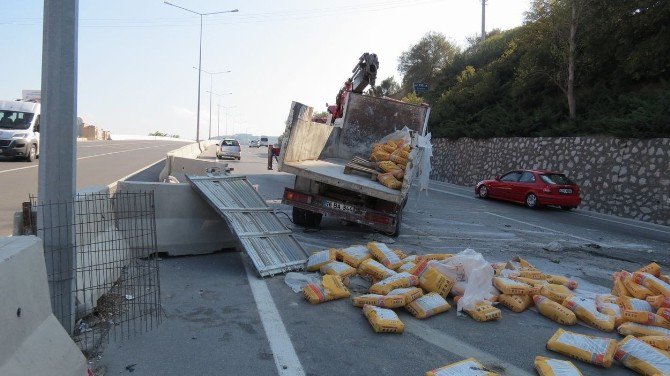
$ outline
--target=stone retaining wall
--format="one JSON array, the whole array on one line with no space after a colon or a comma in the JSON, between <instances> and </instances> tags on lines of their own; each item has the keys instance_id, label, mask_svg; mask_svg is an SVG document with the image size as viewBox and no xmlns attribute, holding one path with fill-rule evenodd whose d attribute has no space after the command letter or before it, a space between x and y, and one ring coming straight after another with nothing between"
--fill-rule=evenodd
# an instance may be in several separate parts
<instances>
[{"instance_id":1,"label":"stone retaining wall","mask_svg":"<svg viewBox=\"0 0 670 376\"><path fill-rule=\"evenodd\" d=\"M582 191L582 209L621 216L670 226L670 139L664 138L642 140L636 139L621 139L609 137L540 137L536 138L494 138L482 140L464 139L455 140L433 139L433 169L431 175L433 179L461 185L473 185L480 180L487 179L513 169L548 169L564 172L580 186Z\"/></svg>"}]
</instances>

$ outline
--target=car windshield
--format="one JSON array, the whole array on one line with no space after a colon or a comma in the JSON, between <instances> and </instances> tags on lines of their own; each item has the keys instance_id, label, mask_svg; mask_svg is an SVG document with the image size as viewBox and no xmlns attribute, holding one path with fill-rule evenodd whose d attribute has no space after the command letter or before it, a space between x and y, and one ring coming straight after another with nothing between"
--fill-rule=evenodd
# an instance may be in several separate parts
<instances>
[{"instance_id":1,"label":"car windshield","mask_svg":"<svg viewBox=\"0 0 670 376\"><path fill-rule=\"evenodd\" d=\"M234 140L223 140L222 142L222 146L239 146L239 145L238 141Z\"/></svg>"},{"instance_id":2,"label":"car windshield","mask_svg":"<svg viewBox=\"0 0 670 376\"><path fill-rule=\"evenodd\" d=\"M0 110L0 128L5 129L28 129L32 121L34 114L26 112L20 112L5 110Z\"/></svg>"},{"instance_id":3,"label":"car windshield","mask_svg":"<svg viewBox=\"0 0 670 376\"><path fill-rule=\"evenodd\" d=\"M268 141L268 138L264 137L263 138L262 136L261 141Z\"/></svg>"},{"instance_id":4,"label":"car windshield","mask_svg":"<svg viewBox=\"0 0 670 376\"><path fill-rule=\"evenodd\" d=\"M574 185L574 182L573 182L563 174L542 174L544 175L540 175L542 180L546 183L548 184L557 185Z\"/></svg>"}]
</instances>

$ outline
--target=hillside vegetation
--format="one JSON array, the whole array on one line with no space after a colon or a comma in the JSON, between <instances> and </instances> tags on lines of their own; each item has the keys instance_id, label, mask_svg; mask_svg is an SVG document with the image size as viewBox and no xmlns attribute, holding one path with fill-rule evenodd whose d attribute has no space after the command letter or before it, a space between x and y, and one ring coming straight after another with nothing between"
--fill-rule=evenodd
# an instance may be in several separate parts
<instances>
[{"instance_id":1,"label":"hillside vegetation","mask_svg":"<svg viewBox=\"0 0 670 376\"><path fill-rule=\"evenodd\" d=\"M465 137L538 136L609 135L621 137L670 137L670 0L534 0L524 25L512 30L491 32L484 41L474 41L464 50L458 50L439 33L430 33L401 56L398 69L403 73L402 91L407 94L411 92L412 82L428 82L431 90L421 98L432 105L432 112L429 126L434 136L454 138Z\"/></svg>"}]
</instances>

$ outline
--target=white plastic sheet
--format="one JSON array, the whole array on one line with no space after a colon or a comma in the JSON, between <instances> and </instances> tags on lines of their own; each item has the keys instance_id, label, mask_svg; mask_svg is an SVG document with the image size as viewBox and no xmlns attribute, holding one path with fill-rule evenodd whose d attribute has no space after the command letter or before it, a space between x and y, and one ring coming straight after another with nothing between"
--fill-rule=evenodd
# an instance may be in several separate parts
<instances>
[{"instance_id":1,"label":"white plastic sheet","mask_svg":"<svg viewBox=\"0 0 670 376\"><path fill-rule=\"evenodd\" d=\"M321 281L318 273L304 273L290 272L285 275L285 283L296 293L301 292L304 286L310 283L320 283Z\"/></svg>"},{"instance_id":2,"label":"white plastic sheet","mask_svg":"<svg viewBox=\"0 0 670 376\"><path fill-rule=\"evenodd\" d=\"M423 154L421 159L418 164L419 168L418 176L418 180L419 190L427 192L430 175L432 169L431 162L431 158L433 154L432 149L431 138L432 134L430 132L425 136L418 136L418 147L423 148Z\"/></svg>"}]
</instances>

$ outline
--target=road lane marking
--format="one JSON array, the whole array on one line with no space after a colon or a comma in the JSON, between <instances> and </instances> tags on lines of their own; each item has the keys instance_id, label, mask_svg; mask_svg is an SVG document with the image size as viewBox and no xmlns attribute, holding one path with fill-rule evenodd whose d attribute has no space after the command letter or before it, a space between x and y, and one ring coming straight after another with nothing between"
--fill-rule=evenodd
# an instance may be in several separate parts
<instances>
[{"instance_id":1,"label":"road lane marking","mask_svg":"<svg viewBox=\"0 0 670 376\"><path fill-rule=\"evenodd\" d=\"M285 327L281 317L266 284L265 280L258 278L255 273L251 271L246 261L242 259L251 290L254 298L267 339L268 339L275 363L280 376L305 376L305 373Z\"/></svg>"},{"instance_id":2,"label":"road lane marking","mask_svg":"<svg viewBox=\"0 0 670 376\"><path fill-rule=\"evenodd\" d=\"M628 223L600 217L593 216L582 213L577 212L573 212L573 214L579 215L591 218L596 220L600 220L620 224L625 226L634 227L646 230L658 232L665 234L670 234L670 231L666 231L659 229Z\"/></svg>"},{"instance_id":3,"label":"road lane marking","mask_svg":"<svg viewBox=\"0 0 670 376\"><path fill-rule=\"evenodd\" d=\"M564 232L557 230L551 229L546 227L531 223L519 220L509 217L497 214L490 212L483 212L486 214L492 215L497 217L502 218L534 227L538 228L555 233L565 235L574 238L589 242L589 243L600 244L602 245L602 242L574 235Z\"/></svg>"},{"instance_id":4,"label":"road lane marking","mask_svg":"<svg viewBox=\"0 0 670 376\"><path fill-rule=\"evenodd\" d=\"M493 355L443 332L432 328L424 323L417 320L405 320L405 331L410 333L427 342L443 349L455 355L465 358L474 357L485 364L500 366L505 369L505 374L520 376L531 376L531 374L509 363L505 362Z\"/></svg>"},{"instance_id":5,"label":"road lane marking","mask_svg":"<svg viewBox=\"0 0 670 376\"><path fill-rule=\"evenodd\" d=\"M471 199L475 199L474 195L468 195L460 194L439 189L429 187L428 190L435 191L439 192L456 196Z\"/></svg>"},{"instance_id":6,"label":"road lane marking","mask_svg":"<svg viewBox=\"0 0 670 376\"><path fill-rule=\"evenodd\" d=\"M132 149L124 150L88 156L77 158L77 160L83 160L102 156L106 156L111 155L147 149L156 148L168 145L169 144L161 144L161 145ZM34 165L23 167L5 170L0 171L0 174L27 169L34 168L38 167L38 164L34 164Z\"/></svg>"}]
</instances>

